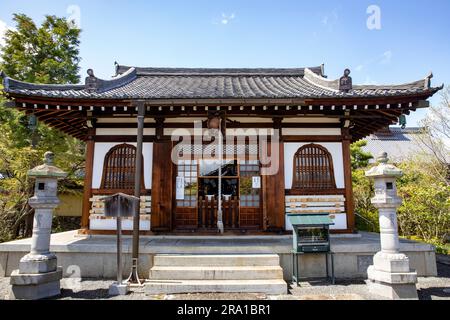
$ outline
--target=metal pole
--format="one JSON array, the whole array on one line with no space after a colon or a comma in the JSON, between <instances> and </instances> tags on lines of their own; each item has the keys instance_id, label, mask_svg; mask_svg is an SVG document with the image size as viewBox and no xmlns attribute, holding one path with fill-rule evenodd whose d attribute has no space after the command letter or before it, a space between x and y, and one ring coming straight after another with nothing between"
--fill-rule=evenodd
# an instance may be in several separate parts
<instances>
[{"instance_id":1,"label":"metal pole","mask_svg":"<svg viewBox=\"0 0 450 320\"><path fill-rule=\"evenodd\" d=\"M137 121L138 125L137 136L136 157L135 174L135 191L134 196L138 198L133 221L133 231L132 254L132 268L130 276L127 280L128 282L141 285L142 284L139 278L138 273L139 246L140 212L140 205L141 183L142 160L143 138L144 126L145 110L145 106L143 101L138 101L138 114Z\"/></svg>"},{"instance_id":2,"label":"metal pole","mask_svg":"<svg viewBox=\"0 0 450 320\"><path fill-rule=\"evenodd\" d=\"M122 225L121 227L122 221L121 217L120 212L116 219L117 223L117 281L119 285L122 284L122 277L123 273L122 266Z\"/></svg>"},{"instance_id":3,"label":"metal pole","mask_svg":"<svg viewBox=\"0 0 450 320\"><path fill-rule=\"evenodd\" d=\"M221 124L222 120L220 116L219 125L218 135L219 137L219 170L218 191L218 217L217 226L220 233L224 233L223 219L222 204L222 184L221 186L222 180L222 163L223 151L222 138Z\"/></svg>"}]
</instances>

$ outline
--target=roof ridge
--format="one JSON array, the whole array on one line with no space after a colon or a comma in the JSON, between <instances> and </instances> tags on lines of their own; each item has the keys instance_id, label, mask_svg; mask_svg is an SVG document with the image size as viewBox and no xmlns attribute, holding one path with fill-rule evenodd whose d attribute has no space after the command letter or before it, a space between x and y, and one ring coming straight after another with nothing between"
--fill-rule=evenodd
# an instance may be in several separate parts
<instances>
[{"instance_id":1,"label":"roof ridge","mask_svg":"<svg viewBox=\"0 0 450 320\"><path fill-rule=\"evenodd\" d=\"M308 68L305 69L305 74L303 78L305 80L315 86L317 86L323 89L330 90L334 92L339 92L339 79L333 80L324 77L315 73Z\"/></svg>"},{"instance_id":2,"label":"roof ridge","mask_svg":"<svg viewBox=\"0 0 450 320\"><path fill-rule=\"evenodd\" d=\"M32 83L15 79L10 77L3 71L1 70L0 75L3 79L3 85L6 90L10 89L11 86L15 86L21 89L26 89L31 90L35 89L44 90L56 90L54 89L63 90L82 90L85 86L82 84L46 84Z\"/></svg>"},{"instance_id":3,"label":"roof ridge","mask_svg":"<svg viewBox=\"0 0 450 320\"><path fill-rule=\"evenodd\" d=\"M225 76L223 75L231 76L259 76L263 75L272 76L298 76L303 77L306 69L310 69L312 72L320 74L322 73L322 66L306 68L277 68L273 67L257 68L191 68L169 67L135 67L120 65L116 65L116 74L122 74L131 68L135 68L138 76L156 76L160 75L169 76Z\"/></svg>"}]
</instances>

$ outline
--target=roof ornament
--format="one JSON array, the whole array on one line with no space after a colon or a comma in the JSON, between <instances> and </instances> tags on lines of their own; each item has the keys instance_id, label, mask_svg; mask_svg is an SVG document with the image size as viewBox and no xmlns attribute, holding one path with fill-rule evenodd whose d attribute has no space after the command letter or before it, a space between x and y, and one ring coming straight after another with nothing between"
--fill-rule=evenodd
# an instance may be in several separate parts
<instances>
[{"instance_id":1,"label":"roof ornament","mask_svg":"<svg viewBox=\"0 0 450 320\"><path fill-rule=\"evenodd\" d=\"M116 76L119 74L119 70L120 66L118 62L116 60L114 63L115 68Z\"/></svg>"},{"instance_id":2,"label":"roof ornament","mask_svg":"<svg viewBox=\"0 0 450 320\"><path fill-rule=\"evenodd\" d=\"M428 76L425 79L425 89L430 89L431 87L431 80L433 77L434 76L432 72L430 72Z\"/></svg>"},{"instance_id":3,"label":"roof ornament","mask_svg":"<svg viewBox=\"0 0 450 320\"><path fill-rule=\"evenodd\" d=\"M49 151L47 151L46 153L45 151L44 158L44 163L50 166L54 165L54 158L55 156L53 152Z\"/></svg>"},{"instance_id":4,"label":"roof ornament","mask_svg":"<svg viewBox=\"0 0 450 320\"><path fill-rule=\"evenodd\" d=\"M406 128L407 122L406 116L403 114L402 113L399 117L399 124L403 130Z\"/></svg>"},{"instance_id":5,"label":"roof ornament","mask_svg":"<svg viewBox=\"0 0 450 320\"><path fill-rule=\"evenodd\" d=\"M320 66L321 72L321 76L325 78L326 78L325 73L325 65L323 62Z\"/></svg>"},{"instance_id":6,"label":"roof ornament","mask_svg":"<svg viewBox=\"0 0 450 320\"><path fill-rule=\"evenodd\" d=\"M376 159L378 163L380 163L387 164L389 160L388 155L386 152L382 152L377 158L378 159Z\"/></svg>"},{"instance_id":7,"label":"roof ornament","mask_svg":"<svg viewBox=\"0 0 450 320\"><path fill-rule=\"evenodd\" d=\"M99 79L96 77L95 77L93 69L88 69L87 71L88 77L85 78L85 85L86 89L89 93L93 93L98 91L97 90L99 87Z\"/></svg>"},{"instance_id":8,"label":"roof ornament","mask_svg":"<svg viewBox=\"0 0 450 320\"><path fill-rule=\"evenodd\" d=\"M349 68L345 69L344 74L340 79L339 82L339 91L346 93L350 92L352 89L352 78L349 76L351 72Z\"/></svg>"}]
</instances>

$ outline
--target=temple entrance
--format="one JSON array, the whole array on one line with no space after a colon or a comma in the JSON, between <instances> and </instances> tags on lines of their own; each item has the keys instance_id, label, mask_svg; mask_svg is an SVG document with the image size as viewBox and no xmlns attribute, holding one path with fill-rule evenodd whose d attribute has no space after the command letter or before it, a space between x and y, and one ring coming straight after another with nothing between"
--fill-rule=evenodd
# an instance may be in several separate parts
<instances>
[{"instance_id":1,"label":"temple entrance","mask_svg":"<svg viewBox=\"0 0 450 320\"><path fill-rule=\"evenodd\" d=\"M222 219L225 230L262 230L262 189L259 160L242 160L234 159L232 160L223 160L221 164L221 179L219 177L219 160L181 160L176 167L176 186L174 222L174 228L179 231L188 230L199 230L212 231L217 230L219 200L221 196ZM221 180L221 193L219 196L219 184Z\"/></svg>"}]
</instances>

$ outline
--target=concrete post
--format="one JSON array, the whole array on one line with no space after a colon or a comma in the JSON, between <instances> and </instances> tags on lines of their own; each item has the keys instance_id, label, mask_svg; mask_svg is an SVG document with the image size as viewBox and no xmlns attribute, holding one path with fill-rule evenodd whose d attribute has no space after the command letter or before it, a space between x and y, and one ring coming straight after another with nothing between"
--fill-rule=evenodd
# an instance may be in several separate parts
<instances>
[{"instance_id":1,"label":"concrete post","mask_svg":"<svg viewBox=\"0 0 450 320\"><path fill-rule=\"evenodd\" d=\"M397 196L396 179L402 176L403 172L393 165L387 163L388 161L387 154L383 153L378 159L378 165L366 172L366 176L374 180L375 192L375 196L372 200L372 204L379 210L380 234L381 251L375 254L372 265L368 267L368 284L370 292L392 300L403 299L418 299L416 287L417 279L417 273L410 269L408 257L404 254L399 252L399 244L397 215L396 210L402 204L402 200Z\"/></svg>"},{"instance_id":2,"label":"concrete post","mask_svg":"<svg viewBox=\"0 0 450 320\"><path fill-rule=\"evenodd\" d=\"M16 299L40 299L55 296L60 294L60 280L62 277L62 269L57 267L57 257L52 253L50 253L50 240L53 211L59 204L59 200L57 196L58 179L66 178L66 173L53 165L54 154L51 152L45 152L44 164L29 170L28 176L35 179L35 193L33 197L29 199L29 204L35 211L33 226L33 230L30 253L24 256L19 263L19 269L13 271L11 275L12 297Z\"/></svg>"}]
</instances>

